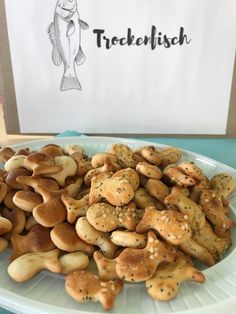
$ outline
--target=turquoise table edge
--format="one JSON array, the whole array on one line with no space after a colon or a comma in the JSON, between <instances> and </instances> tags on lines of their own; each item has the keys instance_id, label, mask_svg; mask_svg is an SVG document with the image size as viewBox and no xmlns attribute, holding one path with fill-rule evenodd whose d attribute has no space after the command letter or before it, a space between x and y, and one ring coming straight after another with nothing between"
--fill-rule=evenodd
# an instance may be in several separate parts
<instances>
[{"instance_id":1,"label":"turquoise table edge","mask_svg":"<svg viewBox=\"0 0 236 314\"><path fill-rule=\"evenodd\" d=\"M132 139L138 140L142 140L179 147L181 149L192 151L211 158L228 165L236 169L236 138L223 139L221 138L170 138L152 137L154 138L146 137L132 137ZM76 131L72 131L68 130L56 136L59 137L82 136L86 136ZM2 309L0 309L0 314L11 314L12 312Z\"/></svg>"}]
</instances>

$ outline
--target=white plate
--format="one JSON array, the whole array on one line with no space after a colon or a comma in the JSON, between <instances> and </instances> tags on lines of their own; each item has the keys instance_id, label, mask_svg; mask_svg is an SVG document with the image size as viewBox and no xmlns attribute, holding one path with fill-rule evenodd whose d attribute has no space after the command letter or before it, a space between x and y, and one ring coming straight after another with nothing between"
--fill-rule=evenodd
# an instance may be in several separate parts
<instances>
[{"instance_id":1,"label":"white plate","mask_svg":"<svg viewBox=\"0 0 236 314\"><path fill-rule=\"evenodd\" d=\"M236 229L235 227L232 233L233 240L233 244L224 259L212 267L203 270L206 277L206 282L202 285L190 282L182 284L179 294L174 300L167 302L156 302L147 295L144 284L127 284L116 300L112 313L133 314L176 313L180 314L211 313L235 313L236 305ZM11 280L7 273L8 258L9 252L6 252L1 255L0 262L0 305L5 308L18 313L36 314L43 313L71 314L90 313L110 313L103 310L100 304L91 302L83 304L78 303L68 296L64 289L64 277L44 271L37 275L26 283L16 283ZM14 146L15 148L28 147L31 149L37 149L49 143L56 143L60 145L75 144L81 144L85 149L87 154L91 155L97 152L106 151L112 143L123 143L129 145L132 149L144 145L149 145L152 143L136 140L128 139L97 137L73 137L69 138L59 138L30 142ZM232 175L236 179L236 170L228 166L216 161L192 152L182 150L183 154L182 160L186 160L193 161L202 168L208 177L212 177L215 173L226 172ZM236 191L230 197L231 216L235 219L236 215ZM154 143L152 144L159 147L166 147L165 145Z\"/></svg>"}]
</instances>

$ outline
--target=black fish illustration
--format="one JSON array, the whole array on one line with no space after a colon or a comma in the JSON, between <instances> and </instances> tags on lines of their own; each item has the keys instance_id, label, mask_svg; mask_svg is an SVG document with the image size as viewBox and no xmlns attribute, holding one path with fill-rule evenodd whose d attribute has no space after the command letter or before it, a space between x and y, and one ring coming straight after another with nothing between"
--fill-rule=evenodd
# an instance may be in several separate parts
<instances>
[{"instance_id":1,"label":"black fish illustration","mask_svg":"<svg viewBox=\"0 0 236 314\"><path fill-rule=\"evenodd\" d=\"M80 19L77 7L77 0L58 0L55 11L54 17L54 21L50 25L48 29L49 38L53 46L52 57L53 63L58 66L63 63L64 67L64 72L63 77L61 83L60 90L63 91L71 89L75 89L82 90L81 85L77 77L75 68L75 64L80 65L85 61L85 56L82 50L81 45L81 29L88 29L88 24Z\"/></svg>"}]
</instances>

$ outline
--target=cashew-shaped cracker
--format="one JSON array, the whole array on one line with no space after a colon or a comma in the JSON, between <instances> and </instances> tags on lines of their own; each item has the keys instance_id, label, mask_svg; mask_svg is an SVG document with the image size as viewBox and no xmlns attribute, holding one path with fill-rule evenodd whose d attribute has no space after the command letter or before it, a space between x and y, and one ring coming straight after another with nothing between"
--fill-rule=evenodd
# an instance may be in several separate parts
<instances>
[{"instance_id":1,"label":"cashew-shaped cracker","mask_svg":"<svg viewBox=\"0 0 236 314\"><path fill-rule=\"evenodd\" d=\"M12 222L8 219L0 216L0 236L11 231L12 227L13 227Z\"/></svg>"},{"instance_id":2,"label":"cashew-shaped cracker","mask_svg":"<svg viewBox=\"0 0 236 314\"><path fill-rule=\"evenodd\" d=\"M138 172L143 175L149 178L156 179L160 179L162 175L162 173L160 169L158 167L147 162L139 162L136 167L137 172Z\"/></svg>"},{"instance_id":3,"label":"cashew-shaped cracker","mask_svg":"<svg viewBox=\"0 0 236 314\"><path fill-rule=\"evenodd\" d=\"M196 181L192 176L186 174L180 169L176 166L171 165L171 166L166 167L163 171L163 174L168 177L171 181L180 186L191 186L196 185L197 182Z\"/></svg>"},{"instance_id":4,"label":"cashew-shaped cracker","mask_svg":"<svg viewBox=\"0 0 236 314\"><path fill-rule=\"evenodd\" d=\"M97 230L89 223L86 217L80 217L77 221L75 226L76 232L81 239L90 244L94 245L99 246L104 255L109 258L113 258L114 257L117 246L112 243L110 239L108 234Z\"/></svg>"},{"instance_id":5,"label":"cashew-shaped cracker","mask_svg":"<svg viewBox=\"0 0 236 314\"><path fill-rule=\"evenodd\" d=\"M161 163L161 157L159 153L154 146L150 145L151 146L146 146L138 148L135 152L135 153L139 154L149 162L157 166Z\"/></svg>"},{"instance_id":6,"label":"cashew-shaped cracker","mask_svg":"<svg viewBox=\"0 0 236 314\"><path fill-rule=\"evenodd\" d=\"M181 153L180 149L179 149L175 147L167 147L169 148L165 148L158 151L161 158L161 165L160 163L161 168L165 168L167 166L171 164L174 164L178 162L181 157L182 153Z\"/></svg>"},{"instance_id":7,"label":"cashew-shaped cracker","mask_svg":"<svg viewBox=\"0 0 236 314\"><path fill-rule=\"evenodd\" d=\"M159 201L162 203L164 203L164 199L169 195L169 189L162 181L155 179L148 179L147 183L146 184L146 189L149 194L154 197Z\"/></svg>"},{"instance_id":8,"label":"cashew-shaped cracker","mask_svg":"<svg viewBox=\"0 0 236 314\"><path fill-rule=\"evenodd\" d=\"M88 256L84 253L80 251L76 251L76 252L69 253L62 255L59 259L59 261L62 266L62 273L66 274L74 271L79 270L85 269L88 265L89 264L89 260Z\"/></svg>"},{"instance_id":9,"label":"cashew-shaped cracker","mask_svg":"<svg viewBox=\"0 0 236 314\"><path fill-rule=\"evenodd\" d=\"M72 225L66 222L62 222L64 223L57 224L51 231L50 235L53 242L56 246L58 248L66 252L82 251L86 253L91 255L94 251L94 247L80 239L75 230L74 225Z\"/></svg>"},{"instance_id":10,"label":"cashew-shaped cracker","mask_svg":"<svg viewBox=\"0 0 236 314\"><path fill-rule=\"evenodd\" d=\"M148 194L145 188L140 188L136 191L135 191L133 200L139 209L140 208L144 209L147 207L155 207L161 210L165 208L162 203L160 203L157 199L153 197Z\"/></svg>"},{"instance_id":11,"label":"cashew-shaped cracker","mask_svg":"<svg viewBox=\"0 0 236 314\"><path fill-rule=\"evenodd\" d=\"M136 233L137 232L133 232L121 230L115 230L117 231L113 231L110 238L113 243L118 246L124 247L139 248L143 248L146 246L147 242L147 238L145 235Z\"/></svg>"},{"instance_id":12,"label":"cashew-shaped cracker","mask_svg":"<svg viewBox=\"0 0 236 314\"><path fill-rule=\"evenodd\" d=\"M7 160L4 166L5 171L9 172L10 170L14 169L23 168L24 166L24 162L26 158L26 156L24 155L15 155L13 156Z\"/></svg>"},{"instance_id":13,"label":"cashew-shaped cracker","mask_svg":"<svg viewBox=\"0 0 236 314\"><path fill-rule=\"evenodd\" d=\"M12 234L17 233L17 234L21 233L24 229L26 222L26 218L25 214L21 209L17 208L11 210L6 207L4 207L1 212L2 216L6 218L12 223L12 227L10 231L3 236L9 240Z\"/></svg>"},{"instance_id":14,"label":"cashew-shaped cracker","mask_svg":"<svg viewBox=\"0 0 236 314\"><path fill-rule=\"evenodd\" d=\"M51 251L51 250L55 249L55 246L50 237L50 229L42 226L38 224L31 228L28 234L26 235L13 234L11 238L12 250L12 254L10 258L10 261L12 261L18 257L26 253L41 252Z\"/></svg>"},{"instance_id":15,"label":"cashew-shaped cracker","mask_svg":"<svg viewBox=\"0 0 236 314\"><path fill-rule=\"evenodd\" d=\"M179 169L185 173L186 175L190 176L196 180L200 182L206 186L210 185L209 184L209 181L207 177L205 175L203 171L196 165L192 162L183 162L177 165L178 170Z\"/></svg>"},{"instance_id":16,"label":"cashew-shaped cracker","mask_svg":"<svg viewBox=\"0 0 236 314\"><path fill-rule=\"evenodd\" d=\"M196 242L194 239L190 238L185 242L181 243L179 246L182 251L194 257L204 263L205 265L210 266L214 265L215 263L215 261L211 253L205 248Z\"/></svg>"},{"instance_id":17,"label":"cashew-shaped cracker","mask_svg":"<svg viewBox=\"0 0 236 314\"><path fill-rule=\"evenodd\" d=\"M21 191L17 191L13 197L13 201L16 206L23 210L28 212L32 212L35 207L42 203L42 197L38 194L32 191L28 190L29 191L22 190Z\"/></svg>"},{"instance_id":18,"label":"cashew-shaped cracker","mask_svg":"<svg viewBox=\"0 0 236 314\"><path fill-rule=\"evenodd\" d=\"M9 275L14 281L18 282L22 282L26 281L31 278L42 270L47 269L52 272L56 273L60 273L62 271L62 267L58 260L59 252L58 248L48 252L28 253L21 256L16 259L9 265L7 270Z\"/></svg>"}]
</instances>

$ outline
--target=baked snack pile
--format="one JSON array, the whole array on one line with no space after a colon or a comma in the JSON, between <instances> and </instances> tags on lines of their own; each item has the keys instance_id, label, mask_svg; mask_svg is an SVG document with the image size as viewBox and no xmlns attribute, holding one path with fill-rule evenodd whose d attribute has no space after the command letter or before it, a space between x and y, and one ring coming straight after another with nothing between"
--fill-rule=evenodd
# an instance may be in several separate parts
<instances>
[{"instance_id":1,"label":"baked snack pile","mask_svg":"<svg viewBox=\"0 0 236 314\"><path fill-rule=\"evenodd\" d=\"M178 294L181 282L190 280L202 284L205 280L204 274L193 265L196 258L208 267L217 263L232 243L230 231L236 224L229 217L229 207L228 198L235 188L235 182L229 174L221 173L209 179L195 163L181 161L181 151L174 147L159 149L153 146L145 146L133 151L127 145L121 144L112 144L108 152L100 152L89 158L81 146L72 144L65 147L50 143L37 151L31 151L27 148L16 151L8 147L0 149L0 163L4 164L0 172L0 253L10 246L12 251L9 262L8 271L9 276L18 283L28 280L44 269L57 273L65 273L65 289L70 296L79 302L99 301L105 309L111 309L117 296L121 291L125 282L145 282L148 295L157 300L168 301ZM96 273L86 269L93 259L97 267Z\"/></svg>"}]
</instances>

